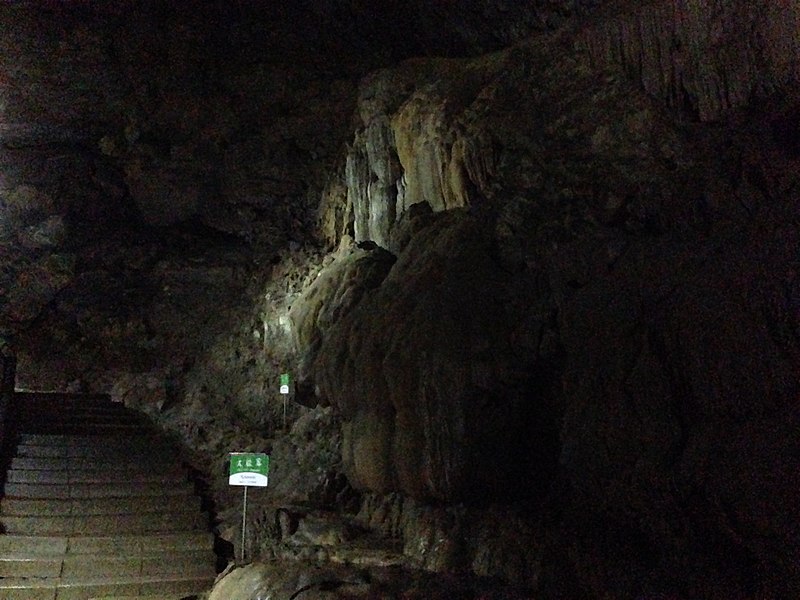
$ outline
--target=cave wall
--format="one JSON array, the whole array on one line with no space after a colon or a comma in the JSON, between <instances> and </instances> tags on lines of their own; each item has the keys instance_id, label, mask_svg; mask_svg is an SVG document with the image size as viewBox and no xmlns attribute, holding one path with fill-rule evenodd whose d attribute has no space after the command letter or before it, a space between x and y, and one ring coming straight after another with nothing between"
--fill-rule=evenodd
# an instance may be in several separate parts
<instances>
[{"instance_id":1,"label":"cave wall","mask_svg":"<svg viewBox=\"0 0 800 600\"><path fill-rule=\"evenodd\" d=\"M769 12L752 17L750 4L719 13L710 9L677 30L665 3L589 27L577 37L552 35L479 59L413 61L364 79L359 96L359 124L338 195L323 208L322 223L331 242L350 234L392 250L398 259L376 290L320 329L304 356L321 400L334 404L343 420L343 462L350 481L362 489L439 502L487 502L520 498L560 524L551 533L570 531L572 542L547 544L534 568L551 594L564 593L563 580L576 575L590 597L601 597L613 585L617 594L682 594L716 598L796 594L796 535L795 462L799 358L797 339L797 156L784 131L796 130L797 90L792 61L776 60L774 45L760 53L737 29L753 22L753 36L773 36L791 13ZM664 64L633 66L625 53L658 47L643 25L639 43L624 19L655 23L693 48L697 61L683 73L678 55L663 56ZM684 104L649 82L678 71L692 101ZM719 45L739 51L729 63L715 63L704 28L719 30ZM363 284L349 271L336 282L338 298ZM297 310L298 327L308 331L315 311ZM570 575L546 571L549 560L570 564ZM324 295L313 287L297 303L315 305ZM622 56L601 57L602 43L625 49ZM729 77L731 91L710 85L714 77ZM396 521L402 508L375 508Z\"/></svg>"},{"instance_id":2,"label":"cave wall","mask_svg":"<svg viewBox=\"0 0 800 600\"><path fill-rule=\"evenodd\" d=\"M117 375L149 382L146 387L171 388L237 319L236 307L256 304L249 296L264 294L263 286L248 286L282 260L281 251L312 241L317 191L349 129L347 115L354 101L353 70L328 71L310 54L286 55L294 40L279 36L270 20L249 22L234 7L189 3L120 3L113 6L13 3L2 8L2 205L3 293L0 309L3 336L21 353L21 386L60 389L69 384L108 390ZM273 16L280 23L292 17L276 5Z\"/></svg>"},{"instance_id":3,"label":"cave wall","mask_svg":"<svg viewBox=\"0 0 800 600\"><path fill-rule=\"evenodd\" d=\"M731 110L745 107L755 100L798 80L800 73L800 42L796 33L800 24L800 7L790 2L699 2L676 0L669 2L646 2L633 9L613 12L585 30L583 42L596 65L618 64L648 92L670 106L706 121L719 119Z\"/></svg>"},{"instance_id":4,"label":"cave wall","mask_svg":"<svg viewBox=\"0 0 800 600\"><path fill-rule=\"evenodd\" d=\"M233 449L272 451L278 484L253 509L249 550L268 554L274 547L270 510L283 503L303 503L343 474L362 502L357 518L365 527L402 540L404 553L432 571L463 569L520 583L546 597L789 597L800 594L797 482L798 316L798 117L796 10L787 3L746 3L476 2L426 3L413 13L386 1L382 20L359 3L275 4L269 19L256 19L246 3L139 7L127 2L101 7L3 5L2 54L2 334L21 358L21 385L103 391L150 414L194 449L215 490L225 538L236 540L238 500L224 486L225 453ZM298 379L284 432L277 375L288 370ZM319 52L304 43L314 35L323 40Z\"/></svg>"}]
</instances>

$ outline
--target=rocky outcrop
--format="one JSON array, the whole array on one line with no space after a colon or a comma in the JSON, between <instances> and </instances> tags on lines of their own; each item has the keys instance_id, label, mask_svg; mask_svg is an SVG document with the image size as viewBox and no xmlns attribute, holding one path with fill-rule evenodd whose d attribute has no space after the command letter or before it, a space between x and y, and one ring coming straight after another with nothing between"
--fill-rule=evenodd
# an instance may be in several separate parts
<instances>
[{"instance_id":1,"label":"rocky outcrop","mask_svg":"<svg viewBox=\"0 0 800 600\"><path fill-rule=\"evenodd\" d=\"M352 231L356 241L371 240L389 248L390 233L400 216L412 205L424 202L437 211L467 206L489 193L488 184L493 158L491 145L485 132L467 126L467 110L501 65L497 64L463 72L463 79L451 79L445 75L453 65L447 61L407 64L403 69L382 71L368 78L362 85L359 102L359 113L362 124L348 153L345 180L347 188L347 205L352 207Z\"/></svg>"},{"instance_id":2,"label":"rocky outcrop","mask_svg":"<svg viewBox=\"0 0 800 600\"><path fill-rule=\"evenodd\" d=\"M619 65L649 93L670 106L686 111L704 121L718 120L730 110L744 108L756 98L765 97L800 81L800 41L796 33L800 27L800 6L791 2L749 2L745 0L697 2L690 0L665 0L643 3L632 10L624 8L619 13L587 26L582 40L596 65Z\"/></svg>"},{"instance_id":3,"label":"rocky outcrop","mask_svg":"<svg viewBox=\"0 0 800 600\"><path fill-rule=\"evenodd\" d=\"M797 556L793 525L799 508L790 490L798 483L786 469L794 444L791 432L800 417L793 400L798 394L798 381L792 374L800 362L791 314L796 300L795 283L785 286L798 261L791 249L798 233L780 225L786 206L765 213L741 232L737 242L715 239L693 244L668 240L628 248L612 273L587 283L568 298L559 312L566 362L563 386L567 407L560 435L563 444L560 462L572 490L575 515L600 511L606 524L585 530L592 544L607 544L611 530L624 531L635 513L638 549L627 535L615 542L623 565L637 552L650 563L636 575L655 591L674 573L679 572L699 594L731 598L750 586L762 586L775 596L795 594L799 574L780 556ZM623 581L623 572L595 573L594 589L598 592L608 579ZM767 551L762 535L779 542L781 553ZM707 557L699 563L689 556L706 547Z\"/></svg>"},{"instance_id":4,"label":"rocky outcrop","mask_svg":"<svg viewBox=\"0 0 800 600\"><path fill-rule=\"evenodd\" d=\"M777 597L795 594L799 577L794 567L796 522L794 436L800 416L793 402L800 390L795 375L800 359L793 305L797 305L797 230L784 224L789 206L770 210L736 236L736 251L724 237L690 241L674 236L628 239L623 254L607 264L605 243L580 238L551 253L540 269L530 264L509 276L495 242L482 227L489 219L449 212L419 230L382 284L329 330L319 353L315 381L343 418L343 460L349 479L361 489L400 491L415 498L474 503L522 498L528 503L544 500L531 522L547 524L536 559L515 573L484 567L507 577L537 578L546 597L584 592L595 598L612 589L618 595L673 593L688 585L688 596L733 597L754 589ZM464 523L452 516L400 511L400 533L405 541L437 539L437 550L421 550L431 569L450 568L466 560L460 545L474 535L447 523ZM389 516L366 520L379 525Z\"/></svg>"},{"instance_id":5,"label":"rocky outcrop","mask_svg":"<svg viewBox=\"0 0 800 600\"><path fill-rule=\"evenodd\" d=\"M390 565L373 566L359 563L355 556L352 561L344 560L340 563L327 564L314 561L281 560L252 564L233 570L219 581L210 595L210 600L245 600L256 597L278 597L290 599L319 600L346 600L353 597L408 598L423 597L433 600L446 600L455 597L471 600L505 600L524 597L513 589L499 586L494 582L463 575L446 575L402 570Z\"/></svg>"},{"instance_id":6,"label":"rocky outcrop","mask_svg":"<svg viewBox=\"0 0 800 600\"><path fill-rule=\"evenodd\" d=\"M790 123L796 110L791 100L775 105L776 111L713 129L697 125L678 127L668 113L612 72L596 72L581 54L554 55L569 40L554 35L546 48L533 43L483 62L484 76L469 77L479 62L450 62L445 77L438 63L381 74L362 88L362 114L372 114L355 140L364 149L348 183L349 207L360 236L377 238L399 257L386 278L337 321L329 324L310 371L321 395L343 418L343 462L349 478L359 489L401 493L420 500L473 505L516 498L528 507L542 544L534 561L521 568L545 597L653 596L704 597L790 596L797 593L800 574L784 556L797 556L795 487L792 431L797 422L797 288L796 157L776 123ZM446 180L455 123L466 124L469 140L488 135L492 168L468 178L473 194L466 207L451 208ZM455 529L412 510L401 535L406 539L459 539ZM404 114L417 116L408 154L399 138ZM408 210L401 201L409 190L436 210ZM446 543L434 569L459 560ZM393 102L379 100L389 80L399 82ZM423 170L403 157L425 157ZM437 526L451 531L452 537L436 537ZM430 84L427 67L440 79Z\"/></svg>"},{"instance_id":7,"label":"rocky outcrop","mask_svg":"<svg viewBox=\"0 0 800 600\"><path fill-rule=\"evenodd\" d=\"M310 365L319 353L321 347L330 336L330 328L356 306L364 297L380 286L396 258L385 250L377 247L350 247L345 243L336 257L303 292L291 307L289 314L291 320L294 345L298 352L298 375L301 381L307 380Z\"/></svg>"},{"instance_id":8,"label":"rocky outcrop","mask_svg":"<svg viewBox=\"0 0 800 600\"><path fill-rule=\"evenodd\" d=\"M536 298L534 282L518 280L493 259L492 239L481 231L479 218L459 212L450 213L419 229L379 287L362 296L354 307L325 323L325 335L316 352L311 374L322 398L331 399L344 421L343 456L349 479L360 488L382 491L400 490L415 497L450 501L479 497L514 497L545 488L557 456L556 423L558 418L549 387L557 369L557 347L548 347L549 315L546 296ZM548 374L545 364L556 369Z\"/></svg>"}]
</instances>

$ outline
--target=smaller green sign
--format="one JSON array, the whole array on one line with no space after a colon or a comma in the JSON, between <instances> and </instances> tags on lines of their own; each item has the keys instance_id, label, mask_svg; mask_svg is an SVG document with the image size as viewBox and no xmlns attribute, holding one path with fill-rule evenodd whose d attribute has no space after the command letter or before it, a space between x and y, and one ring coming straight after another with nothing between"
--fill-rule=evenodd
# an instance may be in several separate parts
<instances>
[{"instance_id":1,"label":"smaller green sign","mask_svg":"<svg viewBox=\"0 0 800 600\"><path fill-rule=\"evenodd\" d=\"M290 392L290 374L286 373L280 375L280 393L287 396Z\"/></svg>"},{"instance_id":2,"label":"smaller green sign","mask_svg":"<svg viewBox=\"0 0 800 600\"><path fill-rule=\"evenodd\" d=\"M230 462L229 485L264 487L268 486L269 462L269 455L258 453L230 453Z\"/></svg>"}]
</instances>

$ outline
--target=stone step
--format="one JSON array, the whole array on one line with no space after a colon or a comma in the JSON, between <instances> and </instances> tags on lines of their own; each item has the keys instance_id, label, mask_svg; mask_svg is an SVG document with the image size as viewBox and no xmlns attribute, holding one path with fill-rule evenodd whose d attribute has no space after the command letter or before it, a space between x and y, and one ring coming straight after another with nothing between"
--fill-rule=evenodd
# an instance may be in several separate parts
<instances>
[{"instance_id":1,"label":"stone step","mask_svg":"<svg viewBox=\"0 0 800 600\"><path fill-rule=\"evenodd\" d=\"M90 406L97 405L106 405L124 407L126 406L121 402L115 402L111 400L109 396L101 394L90 395L74 394L66 394L62 393L56 394L18 393L14 397L14 401L17 406L42 405L61 405L61 404Z\"/></svg>"},{"instance_id":2,"label":"stone step","mask_svg":"<svg viewBox=\"0 0 800 600\"><path fill-rule=\"evenodd\" d=\"M121 408L107 407L48 408L28 407L19 407L12 415L19 421L46 420L53 421L88 418L106 419L104 418L115 418L117 419L129 417L146 420L146 418L140 413Z\"/></svg>"},{"instance_id":3,"label":"stone step","mask_svg":"<svg viewBox=\"0 0 800 600\"><path fill-rule=\"evenodd\" d=\"M16 422L18 431L29 432L63 429L82 429L90 430L115 428L128 429L147 425L146 421L131 415L70 415L70 416L51 418L34 417L18 419Z\"/></svg>"},{"instance_id":4,"label":"stone step","mask_svg":"<svg viewBox=\"0 0 800 600\"><path fill-rule=\"evenodd\" d=\"M125 413L74 412L66 414L52 413L45 415L35 413L18 415L15 422L19 431L25 432L30 430L31 428L69 426L75 427L83 425L100 425L116 423L130 425L140 425L150 423L145 419L137 414Z\"/></svg>"},{"instance_id":5,"label":"stone step","mask_svg":"<svg viewBox=\"0 0 800 600\"><path fill-rule=\"evenodd\" d=\"M165 462L161 455L151 456L142 456L130 454L126 455L101 456L97 457L16 457L11 460L10 470L47 471L90 471L94 470L136 472L150 472L171 473L184 470L179 463Z\"/></svg>"},{"instance_id":6,"label":"stone step","mask_svg":"<svg viewBox=\"0 0 800 600\"><path fill-rule=\"evenodd\" d=\"M78 415L82 417L111 417L118 418L124 416L130 416L136 418L145 418L142 413L121 407L110 406L62 407L53 407L53 408L34 406L18 406L14 413L19 418L36 418L45 419L68 418Z\"/></svg>"},{"instance_id":7,"label":"stone step","mask_svg":"<svg viewBox=\"0 0 800 600\"><path fill-rule=\"evenodd\" d=\"M159 436L150 431L150 432L137 436L127 436L122 438L110 436L106 439L100 439L95 435L71 435L52 433L48 434L38 433L23 433L19 438L19 444L28 444L36 446L92 446L96 445L100 442L116 446L121 446L133 443L144 445L156 441L161 442L162 446L168 444Z\"/></svg>"},{"instance_id":8,"label":"stone step","mask_svg":"<svg viewBox=\"0 0 800 600\"><path fill-rule=\"evenodd\" d=\"M59 579L38 579L10 578L0 580L0 597L4 600L84 600L101 596L107 596L155 594L198 594L208 591L213 583L213 577L171 577L152 576L148 577L117 577L112 580L102 579L69 580Z\"/></svg>"},{"instance_id":9,"label":"stone step","mask_svg":"<svg viewBox=\"0 0 800 600\"><path fill-rule=\"evenodd\" d=\"M142 414L136 411L127 408L120 404L97 402L99 403L86 403L43 401L44 402L34 401L33 402L17 403L13 405L14 410L16 415L37 415L45 417L55 414L62 415L67 415L77 413L89 414L94 413L119 414Z\"/></svg>"},{"instance_id":10,"label":"stone step","mask_svg":"<svg viewBox=\"0 0 800 600\"><path fill-rule=\"evenodd\" d=\"M88 600L187 600L187 596L184 594L156 594L152 595L148 594L147 595L125 596L106 596L89 598ZM194 596L189 596L190 599L194 599Z\"/></svg>"},{"instance_id":11,"label":"stone step","mask_svg":"<svg viewBox=\"0 0 800 600\"><path fill-rule=\"evenodd\" d=\"M16 431L28 434L56 435L105 437L129 437L148 433L150 430L146 424L133 422L122 423L110 421L106 422L92 422L83 421L79 422L68 422L54 423L40 422L28 425L24 424L17 426Z\"/></svg>"},{"instance_id":12,"label":"stone step","mask_svg":"<svg viewBox=\"0 0 800 600\"><path fill-rule=\"evenodd\" d=\"M139 514L44 516L25 515L21 516L7 515L0 516L0 526L6 534L31 535L99 535L111 531L117 534L141 534L145 533L180 532L195 530L206 530L208 526L208 517L197 510L196 512L159 512Z\"/></svg>"},{"instance_id":13,"label":"stone step","mask_svg":"<svg viewBox=\"0 0 800 600\"><path fill-rule=\"evenodd\" d=\"M117 435L124 436L142 434L148 433L149 429L145 424L135 423L102 423L85 425L83 424L56 424L52 425L42 424L37 424L20 428L24 431L36 434L48 434L77 435L81 436L90 435L100 436Z\"/></svg>"},{"instance_id":14,"label":"stone step","mask_svg":"<svg viewBox=\"0 0 800 600\"><path fill-rule=\"evenodd\" d=\"M26 410L20 413L16 413L17 423L29 424L47 423L51 424L78 423L88 420L94 420L102 422L112 421L123 422L130 420L139 423L148 423L148 419L140 413L120 410L93 409L86 411L82 410L44 411Z\"/></svg>"},{"instance_id":15,"label":"stone step","mask_svg":"<svg viewBox=\"0 0 800 600\"><path fill-rule=\"evenodd\" d=\"M126 448L132 446L146 448L153 444L166 448L170 445L160 437L149 432L140 435L112 436L102 439L96 435L41 434L29 433L24 433L19 436L18 443L25 446L62 446L75 447L88 446L93 447L100 443L105 447L120 448Z\"/></svg>"},{"instance_id":16,"label":"stone step","mask_svg":"<svg viewBox=\"0 0 800 600\"><path fill-rule=\"evenodd\" d=\"M64 516L75 515L127 514L159 512L185 512L200 511L201 506L200 499L196 497L192 499L181 496L141 496L133 498L101 498L79 499L38 499L0 498L0 514L13 516L34 515Z\"/></svg>"},{"instance_id":17,"label":"stone step","mask_svg":"<svg viewBox=\"0 0 800 600\"><path fill-rule=\"evenodd\" d=\"M105 422L110 421L119 421L127 419L131 419L141 422L147 422L146 418L140 414L122 410L94 409L89 410L57 411L46 411L26 410L15 414L18 423L40 423L45 422L53 424L72 422L82 422L86 420Z\"/></svg>"},{"instance_id":18,"label":"stone step","mask_svg":"<svg viewBox=\"0 0 800 600\"><path fill-rule=\"evenodd\" d=\"M167 576L204 577L214 577L216 557L210 550L182 552L174 550L168 552L151 554L146 556L135 557L92 555L41 556L11 555L0 557L0 578L60 578L67 580L108 577Z\"/></svg>"},{"instance_id":19,"label":"stone step","mask_svg":"<svg viewBox=\"0 0 800 600\"><path fill-rule=\"evenodd\" d=\"M60 499L121 497L154 496L192 496L194 492L193 484L181 482L155 483L149 482L141 483L127 481L127 482L98 483L88 484L81 483L61 484L5 483L5 493L6 497L40 499Z\"/></svg>"},{"instance_id":20,"label":"stone step","mask_svg":"<svg viewBox=\"0 0 800 600\"><path fill-rule=\"evenodd\" d=\"M49 421L90 418L103 419L116 419L128 417L143 419L145 418L139 413L122 408L110 407L59 408L53 409L34 407L18 407L14 414L17 419L23 421L36 420L51 420Z\"/></svg>"},{"instance_id":21,"label":"stone step","mask_svg":"<svg viewBox=\"0 0 800 600\"><path fill-rule=\"evenodd\" d=\"M148 457L161 458L165 456L172 457L177 455L174 449L166 449L163 445L155 444L150 448L134 446L127 448L120 445L110 445L104 448L100 442L96 445L36 445L22 444L17 447L16 456L22 458L50 457L55 458L92 458L114 460L143 456Z\"/></svg>"},{"instance_id":22,"label":"stone step","mask_svg":"<svg viewBox=\"0 0 800 600\"><path fill-rule=\"evenodd\" d=\"M106 410L130 410L121 403L112 402L108 397L100 396L42 395L18 394L13 398L13 406L16 411L31 411L36 410L42 412L72 410L91 410L95 409Z\"/></svg>"},{"instance_id":23,"label":"stone step","mask_svg":"<svg viewBox=\"0 0 800 600\"><path fill-rule=\"evenodd\" d=\"M63 470L28 470L12 469L7 472L6 483L51 484L86 483L106 483L126 481L140 483L166 483L187 481L188 477L185 471L175 467L158 472L136 469L85 469Z\"/></svg>"},{"instance_id":24,"label":"stone step","mask_svg":"<svg viewBox=\"0 0 800 600\"><path fill-rule=\"evenodd\" d=\"M111 402L110 395L103 393L89 393L79 392L29 390L16 392L15 397L20 399L20 401L26 401L29 399L63 399L81 401L102 401Z\"/></svg>"},{"instance_id":25,"label":"stone step","mask_svg":"<svg viewBox=\"0 0 800 600\"><path fill-rule=\"evenodd\" d=\"M113 402L106 396L51 395L45 395L17 394L14 398L14 402L17 407L38 406L107 406L125 408L124 404L120 402Z\"/></svg>"},{"instance_id":26,"label":"stone step","mask_svg":"<svg viewBox=\"0 0 800 600\"><path fill-rule=\"evenodd\" d=\"M11 405L16 413L31 413L35 411L42 413L78 411L116 411L123 412L132 410L119 403L115 403L100 399L79 400L68 398L59 399L55 398L14 398Z\"/></svg>"},{"instance_id":27,"label":"stone step","mask_svg":"<svg viewBox=\"0 0 800 600\"><path fill-rule=\"evenodd\" d=\"M0 536L0 555L14 554L19 555L56 556L78 554L102 554L118 556L148 556L153 554L177 549L182 551L199 550L207 550L213 546L213 535L205 530L191 532L106 536L32 536L9 534Z\"/></svg>"}]
</instances>

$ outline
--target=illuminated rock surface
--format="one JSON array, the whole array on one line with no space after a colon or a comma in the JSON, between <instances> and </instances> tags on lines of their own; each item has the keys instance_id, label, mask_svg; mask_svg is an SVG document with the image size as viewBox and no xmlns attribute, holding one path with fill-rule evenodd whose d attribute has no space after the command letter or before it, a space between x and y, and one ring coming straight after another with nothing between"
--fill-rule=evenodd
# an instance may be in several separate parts
<instances>
[{"instance_id":1,"label":"illuminated rock surface","mask_svg":"<svg viewBox=\"0 0 800 600\"><path fill-rule=\"evenodd\" d=\"M225 484L227 451L265 451L274 457L270 488L252 493L246 549L263 561L222 581L294 593L318 575L356 582L337 589L310 589L298 598L384 594L416 598L430 581L419 571L498 577L497 597L578 598L786 598L800 595L798 406L800 361L800 173L797 8L789 2L502 2L386 2L204 3L58 5L6 4L0 11L0 252L0 319L4 355L17 355L20 387L103 391L145 412L188 444L216 502L219 533L239 551L242 495ZM277 381L288 371L295 379L285 412ZM435 594L461 585L443 576ZM399 579L380 579L395 564Z\"/></svg>"}]
</instances>

